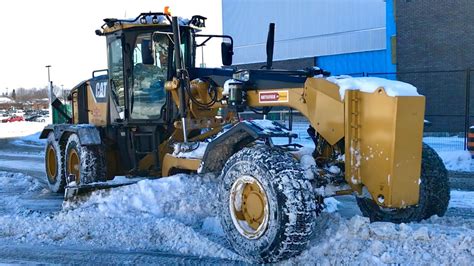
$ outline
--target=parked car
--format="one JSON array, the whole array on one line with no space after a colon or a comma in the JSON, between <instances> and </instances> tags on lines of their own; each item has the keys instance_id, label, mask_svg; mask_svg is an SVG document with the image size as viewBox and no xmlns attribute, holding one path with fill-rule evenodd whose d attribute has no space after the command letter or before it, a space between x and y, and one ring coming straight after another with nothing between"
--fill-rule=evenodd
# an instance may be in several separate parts
<instances>
[{"instance_id":1,"label":"parked car","mask_svg":"<svg viewBox=\"0 0 474 266\"><path fill-rule=\"evenodd\" d=\"M42 116L38 115L32 115L27 117L26 116L25 121L29 121L36 122L36 119L40 118Z\"/></svg>"},{"instance_id":2,"label":"parked car","mask_svg":"<svg viewBox=\"0 0 474 266\"><path fill-rule=\"evenodd\" d=\"M24 121L24 118L21 116L13 116L2 120L3 123L11 122L15 122Z\"/></svg>"},{"instance_id":3,"label":"parked car","mask_svg":"<svg viewBox=\"0 0 474 266\"><path fill-rule=\"evenodd\" d=\"M36 117L34 121L37 122L45 122L46 120L49 116L39 116L37 117Z\"/></svg>"}]
</instances>

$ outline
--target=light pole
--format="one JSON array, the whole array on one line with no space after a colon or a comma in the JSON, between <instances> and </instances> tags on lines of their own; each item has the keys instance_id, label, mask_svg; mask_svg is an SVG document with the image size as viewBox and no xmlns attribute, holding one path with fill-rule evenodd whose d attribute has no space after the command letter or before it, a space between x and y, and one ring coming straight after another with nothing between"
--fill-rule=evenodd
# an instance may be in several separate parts
<instances>
[{"instance_id":1,"label":"light pole","mask_svg":"<svg viewBox=\"0 0 474 266\"><path fill-rule=\"evenodd\" d=\"M61 92L62 97L64 102L66 102L66 98L64 94L64 86L65 85L61 84L62 91Z\"/></svg>"},{"instance_id":2,"label":"light pole","mask_svg":"<svg viewBox=\"0 0 474 266\"><path fill-rule=\"evenodd\" d=\"M52 100L53 95L51 82L50 77L50 71L51 65L46 65L45 67L47 68L48 76L48 88L49 106L49 119L48 123L51 123L52 125L53 119L52 104L53 98Z\"/></svg>"}]
</instances>

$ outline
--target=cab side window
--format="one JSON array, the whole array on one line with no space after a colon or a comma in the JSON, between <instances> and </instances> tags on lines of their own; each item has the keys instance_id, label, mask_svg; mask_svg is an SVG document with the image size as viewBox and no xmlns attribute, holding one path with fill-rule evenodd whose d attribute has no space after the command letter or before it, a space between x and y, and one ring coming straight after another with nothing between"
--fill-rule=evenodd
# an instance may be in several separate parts
<instances>
[{"instance_id":1,"label":"cab side window","mask_svg":"<svg viewBox=\"0 0 474 266\"><path fill-rule=\"evenodd\" d=\"M118 107L119 114L120 118L124 119L124 109L125 105L124 92L123 65L122 42L120 38L117 38L109 43L108 48L109 57L108 64L109 74L111 89L112 97Z\"/></svg>"}]
</instances>

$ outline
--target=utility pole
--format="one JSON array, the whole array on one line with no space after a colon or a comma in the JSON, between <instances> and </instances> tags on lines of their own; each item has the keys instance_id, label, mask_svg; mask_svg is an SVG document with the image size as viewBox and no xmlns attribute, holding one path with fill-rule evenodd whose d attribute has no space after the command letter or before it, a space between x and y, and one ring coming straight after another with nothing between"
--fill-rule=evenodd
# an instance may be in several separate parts
<instances>
[{"instance_id":1,"label":"utility pole","mask_svg":"<svg viewBox=\"0 0 474 266\"><path fill-rule=\"evenodd\" d=\"M45 67L47 68L48 76L48 87L49 105L49 119L48 123L52 124L53 120L53 112L52 108L53 96L52 85L50 77L50 71L51 65L46 65Z\"/></svg>"},{"instance_id":2,"label":"utility pole","mask_svg":"<svg viewBox=\"0 0 474 266\"><path fill-rule=\"evenodd\" d=\"M62 97L64 102L66 102L66 98L64 92L64 86L65 85L61 84L62 91L61 92Z\"/></svg>"}]
</instances>

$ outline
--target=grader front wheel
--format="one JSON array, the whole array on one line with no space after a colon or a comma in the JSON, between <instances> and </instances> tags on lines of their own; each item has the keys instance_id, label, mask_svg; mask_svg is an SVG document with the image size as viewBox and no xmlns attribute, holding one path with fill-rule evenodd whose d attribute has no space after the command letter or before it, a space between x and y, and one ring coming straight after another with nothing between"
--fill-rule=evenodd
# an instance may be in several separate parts
<instances>
[{"instance_id":1,"label":"grader front wheel","mask_svg":"<svg viewBox=\"0 0 474 266\"><path fill-rule=\"evenodd\" d=\"M233 155L226 164L222 172L222 182L220 188L221 204L221 224L228 240L235 250L243 256L258 262L270 262L282 260L296 255L306 248L312 234L317 212L317 206L312 188L299 165L293 157L279 149L262 146L256 146L251 148L246 148Z\"/></svg>"},{"instance_id":2,"label":"grader front wheel","mask_svg":"<svg viewBox=\"0 0 474 266\"><path fill-rule=\"evenodd\" d=\"M261 236L267 228L269 216L269 210L268 199L264 189L257 179L249 175L245 175L238 178L237 179L232 186L230 193L229 206L229 211L231 215L233 223L237 230L244 236L250 239L255 239Z\"/></svg>"}]
</instances>

